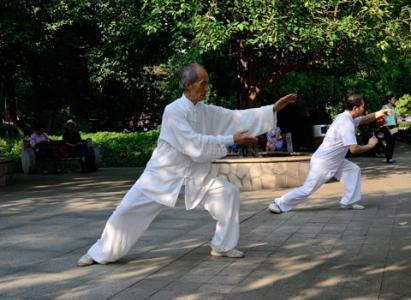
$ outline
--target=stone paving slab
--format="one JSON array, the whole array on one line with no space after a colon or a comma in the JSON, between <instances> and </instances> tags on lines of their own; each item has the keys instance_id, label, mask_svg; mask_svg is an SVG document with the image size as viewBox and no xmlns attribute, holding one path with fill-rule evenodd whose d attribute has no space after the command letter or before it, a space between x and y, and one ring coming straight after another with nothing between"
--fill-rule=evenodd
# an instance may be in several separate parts
<instances>
[{"instance_id":1,"label":"stone paving slab","mask_svg":"<svg viewBox=\"0 0 411 300\"><path fill-rule=\"evenodd\" d=\"M85 174L70 173L57 176L16 175L14 184L0 189L0 299L252 299L411 299L411 147L400 144L397 153L398 165L385 165L382 158L353 158L362 168L363 178L362 183L364 211L341 210L338 205L343 189L337 181L326 184L305 203L292 212L279 215L270 214L266 208L271 199L288 190L265 190L241 193L241 232L239 247L247 253L244 259L217 258L209 256L209 240L213 233L215 224L211 217L203 210L186 211L181 198L175 209L165 208L129 254L117 263L79 268L75 266L77 260L99 236L107 219L124 194L140 173L142 169L103 169L97 173Z\"/></svg>"}]
</instances>

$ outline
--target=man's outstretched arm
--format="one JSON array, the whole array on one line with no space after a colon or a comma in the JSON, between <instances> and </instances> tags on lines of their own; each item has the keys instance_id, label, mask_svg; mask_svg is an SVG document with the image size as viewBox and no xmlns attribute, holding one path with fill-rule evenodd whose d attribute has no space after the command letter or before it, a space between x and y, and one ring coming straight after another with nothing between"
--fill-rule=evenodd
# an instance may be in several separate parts
<instances>
[{"instance_id":1,"label":"man's outstretched arm","mask_svg":"<svg viewBox=\"0 0 411 300\"><path fill-rule=\"evenodd\" d=\"M362 125L370 123L379 118L384 116L385 115L389 115L391 114L391 110L389 109L381 109L381 110L368 114L363 117L362 118L359 124L360 125Z\"/></svg>"},{"instance_id":2,"label":"man's outstretched arm","mask_svg":"<svg viewBox=\"0 0 411 300\"><path fill-rule=\"evenodd\" d=\"M208 134L215 135L233 135L241 130L248 130L248 135L253 136L257 136L270 130L271 129L276 127L277 119L277 111L281 110L287 105L295 102L297 95L295 94L290 94L281 98L274 104L264 106L257 108L253 108L238 110L233 110L213 105L204 105L206 119L208 123Z\"/></svg>"},{"instance_id":3,"label":"man's outstretched arm","mask_svg":"<svg viewBox=\"0 0 411 300\"><path fill-rule=\"evenodd\" d=\"M281 98L277 101L275 103L273 106L273 112L277 112L281 110L286 106L291 103L295 103L298 97L299 96L295 93L291 93Z\"/></svg>"}]
</instances>

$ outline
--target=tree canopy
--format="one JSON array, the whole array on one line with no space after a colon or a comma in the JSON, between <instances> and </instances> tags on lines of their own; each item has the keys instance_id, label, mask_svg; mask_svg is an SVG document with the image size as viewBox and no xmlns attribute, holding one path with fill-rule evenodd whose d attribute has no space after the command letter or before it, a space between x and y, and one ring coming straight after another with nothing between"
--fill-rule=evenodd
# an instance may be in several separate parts
<instances>
[{"instance_id":1,"label":"tree canopy","mask_svg":"<svg viewBox=\"0 0 411 300\"><path fill-rule=\"evenodd\" d=\"M411 71L411 9L407 1L359 0L289 0L285 1L251 0L236 1L148 0L61 0L57 1L5 0L0 3L0 52L1 100L13 110L18 102L19 111L30 120L49 120L49 128L59 128L63 118L74 117L91 126L90 120L97 120L99 129L115 130L125 118L149 112L158 122L164 106L178 96L177 75L183 64L194 62L202 63L210 73L210 93L208 101L232 107L253 107L289 92L296 91L302 94L300 105L307 114L318 109L336 110L343 97L350 93L361 93L367 97L370 108L377 108L386 93L401 95L410 93Z\"/></svg>"},{"instance_id":2,"label":"tree canopy","mask_svg":"<svg viewBox=\"0 0 411 300\"><path fill-rule=\"evenodd\" d=\"M217 51L223 56L231 56L240 86L239 100L241 105L246 107L254 106L259 94L286 74L292 72L304 73L314 71L320 74L336 76L340 79L352 78L363 79L360 73L365 71L368 76L378 72L380 78L373 76L373 80L381 80L383 84L387 84L388 79L400 74L409 76L410 64L410 8L405 1L362 1L358 0L266 1L245 0L241 1L193 1L153 0L145 4L149 22L144 25L148 32L172 31L174 48L181 51L195 48L204 56ZM387 85L386 89L399 87Z\"/></svg>"}]
</instances>

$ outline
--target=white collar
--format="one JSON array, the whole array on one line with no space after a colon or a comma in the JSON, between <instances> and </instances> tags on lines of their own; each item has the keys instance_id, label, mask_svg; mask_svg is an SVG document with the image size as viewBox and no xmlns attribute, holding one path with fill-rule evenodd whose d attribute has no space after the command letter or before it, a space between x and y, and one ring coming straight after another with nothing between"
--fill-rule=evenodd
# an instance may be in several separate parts
<instances>
[{"instance_id":1,"label":"white collar","mask_svg":"<svg viewBox=\"0 0 411 300\"><path fill-rule=\"evenodd\" d=\"M350 116L348 117L352 120L354 120L354 119L350 113L349 111L345 110L344 113L348 116Z\"/></svg>"},{"instance_id":2,"label":"white collar","mask_svg":"<svg viewBox=\"0 0 411 300\"><path fill-rule=\"evenodd\" d=\"M196 105L189 99L186 97L184 93L183 94L180 99L181 99L181 101L184 107L186 107L192 110L195 109Z\"/></svg>"}]
</instances>

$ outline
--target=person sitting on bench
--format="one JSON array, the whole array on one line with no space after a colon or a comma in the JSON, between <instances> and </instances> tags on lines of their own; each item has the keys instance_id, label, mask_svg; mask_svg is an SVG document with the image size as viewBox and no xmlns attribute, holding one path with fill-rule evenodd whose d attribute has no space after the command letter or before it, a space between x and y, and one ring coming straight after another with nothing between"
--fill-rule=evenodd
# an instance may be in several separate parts
<instances>
[{"instance_id":1,"label":"person sitting on bench","mask_svg":"<svg viewBox=\"0 0 411 300\"><path fill-rule=\"evenodd\" d=\"M56 173L61 173L60 160L58 153L51 143L48 136L45 132L43 124L36 124L34 132L30 138L30 145L33 149L37 160L40 166L40 170L42 170L43 174L47 174L48 172L45 165L45 161L48 159L52 160L53 162L54 169Z\"/></svg>"},{"instance_id":2,"label":"person sitting on bench","mask_svg":"<svg viewBox=\"0 0 411 300\"><path fill-rule=\"evenodd\" d=\"M63 143L66 151L69 157L79 157L80 159L81 171L83 172L90 171L94 163L94 158L86 143L82 139L79 133L76 129L76 123L72 120L68 120L65 124L65 131L63 134Z\"/></svg>"}]
</instances>

